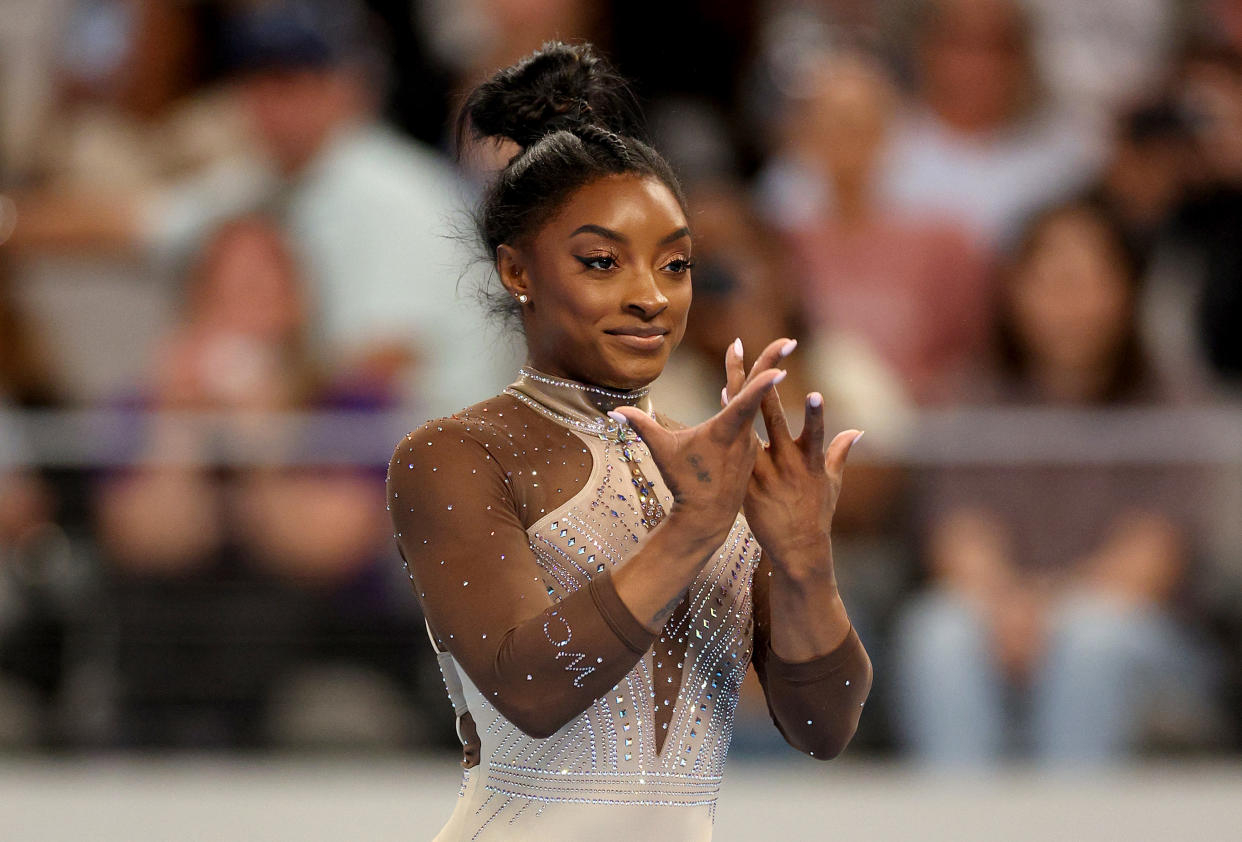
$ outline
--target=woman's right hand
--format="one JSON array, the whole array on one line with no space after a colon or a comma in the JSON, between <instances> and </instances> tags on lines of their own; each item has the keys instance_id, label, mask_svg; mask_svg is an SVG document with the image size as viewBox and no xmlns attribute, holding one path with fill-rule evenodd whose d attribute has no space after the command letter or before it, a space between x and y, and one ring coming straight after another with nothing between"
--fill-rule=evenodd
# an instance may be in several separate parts
<instances>
[{"instance_id":1,"label":"woman's right hand","mask_svg":"<svg viewBox=\"0 0 1242 842\"><path fill-rule=\"evenodd\" d=\"M702 424L674 431L666 429L636 407L623 406L609 414L616 420L630 425L645 443L673 497L674 505L669 517L700 531L704 540L724 539L740 511L759 446L752 425L764 396L786 373L774 367L787 340L781 339L770 344L759 357L742 387L726 407Z\"/></svg>"}]
</instances>

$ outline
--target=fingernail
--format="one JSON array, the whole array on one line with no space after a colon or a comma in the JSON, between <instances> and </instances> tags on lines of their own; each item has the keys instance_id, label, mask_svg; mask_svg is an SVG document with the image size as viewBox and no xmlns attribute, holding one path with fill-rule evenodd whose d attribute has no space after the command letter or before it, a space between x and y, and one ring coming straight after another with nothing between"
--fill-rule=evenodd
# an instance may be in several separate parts
<instances>
[{"instance_id":1,"label":"fingernail","mask_svg":"<svg viewBox=\"0 0 1242 842\"><path fill-rule=\"evenodd\" d=\"M817 408L821 407L823 403L823 399L821 394L817 392L813 392L808 398L808 405L813 408Z\"/></svg>"},{"instance_id":2,"label":"fingernail","mask_svg":"<svg viewBox=\"0 0 1242 842\"><path fill-rule=\"evenodd\" d=\"M722 404L727 405L729 402L727 391L727 387L722 387L721 396Z\"/></svg>"},{"instance_id":3,"label":"fingernail","mask_svg":"<svg viewBox=\"0 0 1242 842\"><path fill-rule=\"evenodd\" d=\"M629 422L626 416L616 411L608 411L607 415L619 424L628 425Z\"/></svg>"},{"instance_id":4,"label":"fingernail","mask_svg":"<svg viewBox=\"0 0 1242 842\"><path fill-rule=\"evenodd\" d=\"M776 384L782 381L787 376L787 371L783 370L780 370L777 375L771 383Z\"/></svg>"},{"instance_id":5,"label":"fingernail","mask_svg":"<svg viewBox=\"0 0 1242 842\"><path fill-rule=\"evenodd\" d=\"M735 354L740 358L743 356L743 347L742 342L740 338L736 338L733 344L733 349Z\"/></svg>"},{"instance_id":6,"label":"fingernail","mask_svg":"<svg viewBox=\"0 0 1242 842\"><path fill-rule=\"evenodd\" d=\"M865 431L860 431L858 435L855 437L851 443L851 448L855 444L865 435Z\"/></svg>"},{"instance_id":7,"label":"fingernail","mask_svg":"<svg viewBox=\"0 0 1242 842\"><path fill-rule=\"evenodd\" d=\"M779 353L782 358L791 354L798 344L796 339L792 339L785 343L780 349Z\"/></svg>"}]
</instances>

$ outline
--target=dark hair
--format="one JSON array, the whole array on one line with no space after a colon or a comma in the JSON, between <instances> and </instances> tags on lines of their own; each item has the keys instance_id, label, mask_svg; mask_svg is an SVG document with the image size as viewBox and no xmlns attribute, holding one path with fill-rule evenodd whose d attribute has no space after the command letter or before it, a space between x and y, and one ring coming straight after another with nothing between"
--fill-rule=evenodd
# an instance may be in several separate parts
<instances>
[{"instance_id":1,"label":"dark hair","mask_svg":"<svg viewBox=\"0 0 1242 842\"><path fill-rule=\"evenodd\" d=\"M1108 208L1089 197L1078 197L1049 206L1029 219L1004 271L1005 280L998 292L1001 299L994 324L997 355L1002 373L1016 381L1025 381L1030 375L1031 358L1020 338L1010 298L1014 276L1040 247L1047 229L1054 223L1067 217L1086 217L1101 230L1107 247L1112 251L1131 301L1126 323L1123 327L1109 380L1097 400L1102 403L1120 403L1143 400L1154 376L1154 370L1142 341L1135 305L1135 299L1146 268L1144 258L1135 248L1120 221Z\"/></svg>"},{"instance_id":2,"label":"dark hair","mask_svg":"<svg viewBox=\"0 0 1242 842\"><path fill-rule=\"evenodd\" d=\"M469 142L478 139L509 140L521 147L485 191L476 214L476 231L489 261L494 261L498 245L522 243L548 221L575 191L604 177L626 174L654 177L664 183L685 209L684 196L676 176L664 158L644 140L640 111L626 83L589 44L571 45L551 41L515 65L501 70L472 91L463 105L457 121L457 142L459 158ZM516 318L521 310L508 294L492 290L485 293L490 311L507 318Z\"/></svg>"}]
</instances>

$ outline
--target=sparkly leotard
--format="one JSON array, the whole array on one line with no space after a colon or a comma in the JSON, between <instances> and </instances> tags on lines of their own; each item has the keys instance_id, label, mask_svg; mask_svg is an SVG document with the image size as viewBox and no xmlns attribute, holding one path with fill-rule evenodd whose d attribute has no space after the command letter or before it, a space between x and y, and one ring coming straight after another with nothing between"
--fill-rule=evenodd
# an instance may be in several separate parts
<instances>
[{"instance_id":1,"label":"sparkly leotard","mask_svg":"<svg viewBox=\"0 0 1242 842\"><path fill-rule=\"evenodd\" d=\"M610 577L661 520L672 499L644 445L604 414L625 403L652 411L646 392L616 392L527 370L503 394L413 431L398 445L389 468L388 497L397 542L424 610L459 723L468 710L480 738L479 765L466 771L456 808L436 840L700 840L708 840L742 678L753 659L775 723L791 744L812 755L831 756L849 739L870 686L870 663L853 630L835 651L807 663L784 663L769 648L765 569L759 548L740 514L726 540L690 586L660 635L648 632L619 599Z\"/></svg>"}]
</instances>

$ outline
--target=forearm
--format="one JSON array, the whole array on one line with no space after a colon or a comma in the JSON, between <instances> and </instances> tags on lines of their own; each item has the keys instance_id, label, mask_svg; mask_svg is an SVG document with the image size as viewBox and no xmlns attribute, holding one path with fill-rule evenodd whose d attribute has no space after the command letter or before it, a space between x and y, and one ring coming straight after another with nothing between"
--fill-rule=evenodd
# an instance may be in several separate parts
<instances>
[{"instance_id":1,"label":"forearm","mask_svg":"<svg viewBox=\"0 0 1242 842\"><path fill-rule=\"evenodd\" d=\"M621 601L635 618L653 635L658 634L693 580L727 536L727 530L709 530L675 509L645 539L640 547L612 576L616 591Z\"/></svg>"},{"instance_id":2,"label":"forearm","mask_svg":"<svg viewBox=\"0 0 1242 842\"><path fill-rule=\"evenodd\" d=\"M546 737L556 732L623 679L650 647L655 635L646 631L619 600L610 574L604 574L540 613L495 636L488 669L467 671L481 676L480 689L507 718L532 737ZM460 659L473 644L450 639L449 646ZM480 642L486 647L486 632Z\"/></svg>"},{"instance_id":3,"label":"forearm","mask_svg":"<svg viewBox=\"0 0 1242 842\"><path fill-rule=\"evenodd\" d=\"M836 650L845 639L852 626L837 587L829 539L825 536L822 540L800 549L797 559L773 560L767 588L771 617L770 639L773 652L783 660L791 662L808 661Z\"/></svg>"},{"instance_id":4,"label":"forearm","mask_svg":"<svg viewBox=\"0 0 1242 842\"><path fill-rule=\"evenodd\" d=\"M796 558L768 559L757 573L763 579L755 589L756 609L755 662L774 723L791 746L820 759L829 759L840 753L852 738L872 682L871 662L851 623L837 589L829 541L825 538L798 550Z\"/></svg>"},{"instance_id":5,"label":"forearm","mask_svg":"<svg viewBox=\"0 0 1242 842\"><path fill-rule=\"evenodd\" d=\"M724 539L701 531L694 522L671 513L620 566L528 621L506 632L495 656L493 673L495 698L511 700L509 707L499 700L498 707L529 734L546 736L556 731L627 675L651 644L699 571Z\"/></svg>"},{"instance_id":6,"label":"forearm","mask_svg":"<svg viewBox=\"0 0 1242 842\"><path fill-rule=\"evenodd\" d=\"M872 681L871 661L852 626L837 648L815 659L799 662L786 662L773 652L769 641L756 639L756 663L772 720L789 745L820 760L828 760L840 754L854 736ZM759 656L758 649L765 646L766 650Z\"/></svg>"}]
</instances>

